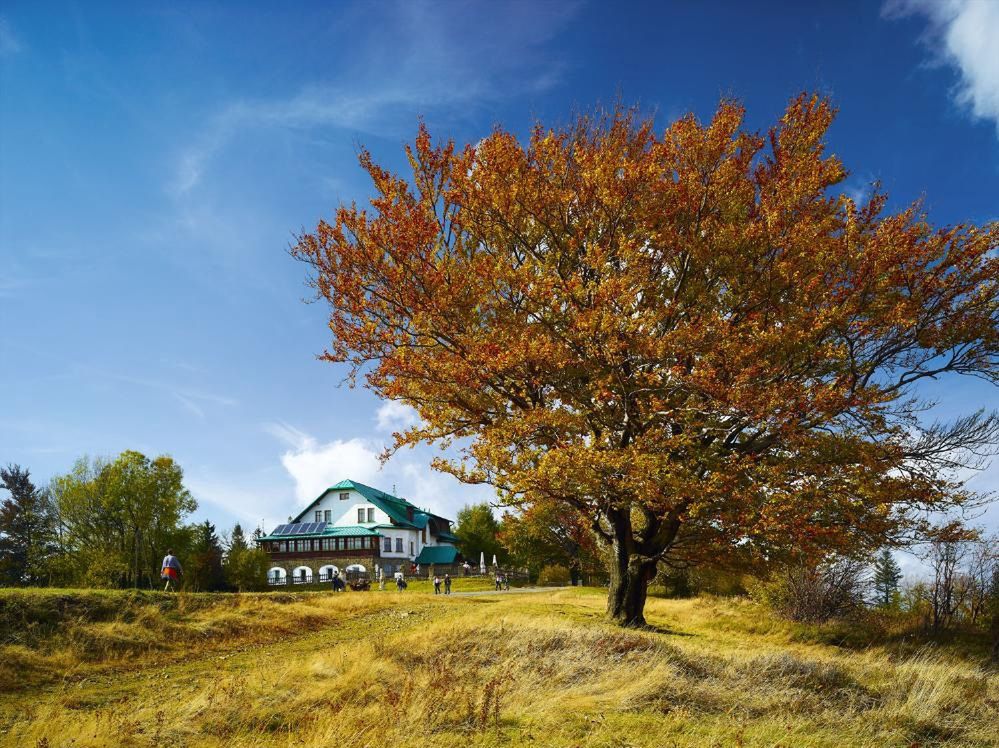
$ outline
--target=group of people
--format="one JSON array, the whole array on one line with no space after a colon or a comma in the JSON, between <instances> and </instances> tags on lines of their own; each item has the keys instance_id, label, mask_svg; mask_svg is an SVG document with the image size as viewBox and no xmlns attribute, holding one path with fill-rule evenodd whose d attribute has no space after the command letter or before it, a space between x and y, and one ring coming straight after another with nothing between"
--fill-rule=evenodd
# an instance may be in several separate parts
<instances>
[{"instance_id":1,"label":"group of people","mask_svg":"<svg viewBox=\"0 0 999 748\"><path fill-rule=\"evenodd\" d=\"M509 590L510 588L509 578L507 574L502 572L497 572L495 576L495 591L505 590Z\"/></svg>"},{"instance_id":2,"label":"group of people","mask_svg":"<svg viewBox=\"0 0 999 748\"><path fill-rule=\"evenodd\" d=\"M452 580L449 574L445 574L443 578L436 574L433 579L434 594L441 594L441 587L443 582L444 592L445 595L450 595L451 593Z\"/></svg>"}]
</instances>

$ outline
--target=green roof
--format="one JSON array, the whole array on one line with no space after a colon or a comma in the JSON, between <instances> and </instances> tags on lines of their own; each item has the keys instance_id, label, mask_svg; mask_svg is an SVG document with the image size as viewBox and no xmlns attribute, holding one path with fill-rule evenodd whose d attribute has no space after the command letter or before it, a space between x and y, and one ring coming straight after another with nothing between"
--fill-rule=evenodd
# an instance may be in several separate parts
<instances>
[{"instance_id":1,"label":"green roof","mask_svg":"<svg viewBox=\"0 0 999 748\"><path fill-rule=\"evenodd\" d=\"M262 540L318 538L343 537L353 537L374 536L381 537L381 533L375 531L359 525L343 526L339 526L327 525L324 531L313 533L281 534L271 534L258 539Z\"/></svg>"},{"instance_id":2,"label":"green roof","mask_svg":"<svg viewBox=\"0 0 999 748\"><path fill-rule=\"evenodd\" d=\"M458 537L450 533L446 532L442 532L438 534L439 540L452 543L458 543L459 541Z\"/></svg>"},{"instance_id":3,"label":"green roof","mask_svg":"<svg viewBox=\"0 0 999 748\"><path fill-rule=\"evenodd\" d=\"M354 490L361 494L364 498L386 513L398 526L420 529L425 528L431 516L438 516L420 509L407 500L347 478L329 487L296 517L293 521L297 522L320 500L328 493L335 491ZM409 512L411 508L413 512L413 520L409 520ZM447 521L445 517L438 518Z\"/></svg>"},{"instance_id":4,"label":"green roof","mask_svg":"<svg viewBox=\"0 0 999 748\"><path fill-rule=\"evenodd\" d=\"M454 564L459 554L457 549L453 546L424 546L414 562L422 565L433 564Z\"/></svg>"}]
</instances>

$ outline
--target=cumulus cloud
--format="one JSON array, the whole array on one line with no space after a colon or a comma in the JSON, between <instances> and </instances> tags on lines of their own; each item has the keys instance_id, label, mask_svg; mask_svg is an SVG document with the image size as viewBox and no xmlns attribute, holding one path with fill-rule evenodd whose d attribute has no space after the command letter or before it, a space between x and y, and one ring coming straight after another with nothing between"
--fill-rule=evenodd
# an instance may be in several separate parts
<instances>
[{"instance_id":1,"label":"cumulus cloud","mask_svg":"<svg viewBox=\"0 0 999 748\"><path fill-rule=\"evenodd\" d=\"M464 486L451 476L433 471L429 466L429 451L406 452L415 456L410 460L397 455L383 465L379 458L383 446L378 439L361 437L323 442L287 423L265 424L265 430L288 447L281 456L281 463L293 480L296 506L300 509L317 497L328 487L344 479L352 479L401 496L417 505L453 519L463 505L494 499L494 493L487 487Z\"/></svg>"},{"instance_id":2,"label":"cumulus cloud","mask_svg":"<svg viewBox=\"0 0 999 748\"><path fill-rule=\"evenodd\" d=\"M994 121L999 135L999 3L994 0L888 0L883 7L886 17L922 16L928 21L929 27L924 41L934 54L935 60L956 68L961 76L953 94L957 103L971 112L974 117Z\"/></svg>"}]
</instances>

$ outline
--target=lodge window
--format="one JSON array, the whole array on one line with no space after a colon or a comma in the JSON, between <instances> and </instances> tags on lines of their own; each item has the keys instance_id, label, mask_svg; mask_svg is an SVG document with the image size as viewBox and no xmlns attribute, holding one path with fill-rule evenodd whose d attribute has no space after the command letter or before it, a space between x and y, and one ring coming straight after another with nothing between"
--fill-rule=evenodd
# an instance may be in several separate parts
<instances>
[{"instance_id":1,"label":"lodge window","mask_svg":"<svg viewBox=\"0 0 999 748\"><path fill-rule=\"evenodd\" d=\"M374 512L374 508L368 508L367 511L367 522L371 523L375 521Z\"/></svg>"},{"instance_id":2,"label":"lodge window","mask_svg":"<svg viewBox=\"0 0 999 748\"><path fill-rule=\"evenodd\" d=\"M324 513L324 521L327 522L331 522L331 510L325 510Z\"/></svg>"},{"instance_id":3,"label":"lodge window","mask_svg":"<svg viewBox=\"0 0 999 748\"><path fill-rule=\"evenodd\" d=\"M383 540L383 551L388 552L392 552L392 539L389 537L385 537Z\"/></svg>"},{"instance_id":4,"label":"lodge window","mask_svg":"<svg viewBox=\"0 0 999 748\"><path fill-rule=\"evenodd\" d=\"M315 522L320 523L318 522L322 522L322 514L321 510L316 510L315 513Z\"/></svg>"},{"instance_id":5,"label":"lodge window","mask_svg":"<svg viewBox=\"0 0 999 748\"><path fill-rule=\"evenodd\" d=\"M402 553L403 551L403 539L401 538L396 538L396 552L398 553Z\"/></svg>"},{"instance_id":6,"label":"lodge window","mask_svg":"<svg viewBox=\"0 0 999 748\"><path fill-rule=\"evenodd\" d=\"M333 550L333 539L323 539L323 546L326 551Z\"/></svg>"},{"instance_id":7,"label":"lodge window","mask_svg":"<svg viewBox=\"0 0 999 748\"><path fill-rule=\"evenodd\" d=\"M339 495L339 499L342 500L348 500L349 498L349 493L340 493Z\"/></svg>"},{"instance_id":8,"label":"lodge window","mask_svg":"<svg viewBox=\"0 0 999 748\"><path fill-rule=\"evenodd\" d=\"M287 552L287 542L283 541L279 543L279 548L280 552Z\"/></svg>"},{"instance_id":9,"label":"lodge window","mask_svg":"<svg viewBox=\"0 0 999 748\"><path fill-rule=\"evenodd\" d=\"M414 545L414 541L410 540L410 555L415 555Z\"/></svg>"},{"instance_id":10,"label":"lodge window","mask_svg":"<svg viewBox=\"0 0 999 748\"><path fill-rule=\"evenodd\" d=\"M365 520L365 508L358 508L357 512L358 518L358 523L363 523Z\"/></svg>"}]
</instances>

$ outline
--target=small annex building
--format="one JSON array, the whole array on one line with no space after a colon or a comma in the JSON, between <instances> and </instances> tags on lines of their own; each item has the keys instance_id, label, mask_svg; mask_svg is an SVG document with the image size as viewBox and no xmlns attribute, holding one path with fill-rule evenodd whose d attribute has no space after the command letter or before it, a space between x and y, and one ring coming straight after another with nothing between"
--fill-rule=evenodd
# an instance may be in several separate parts
<instances>
[{"instance_id":1,"label":"small annex building","mask_svg":"<svg viewBox=\"0 0 999 748\"><path fill-rule=\"evenodd\" d=\"M267 552L271 562L268 577L268 584L329 582L335 571L344 576L352 572L365 572L374 575L380 568L388 578L398 571L408 572L410 565L453 565L462 561L455 544L458 540L451 532L451 520L415 506L407 500L349 479L329 487L297 516L257 539L258 545Z\"/></svg>"}]
</instances>

